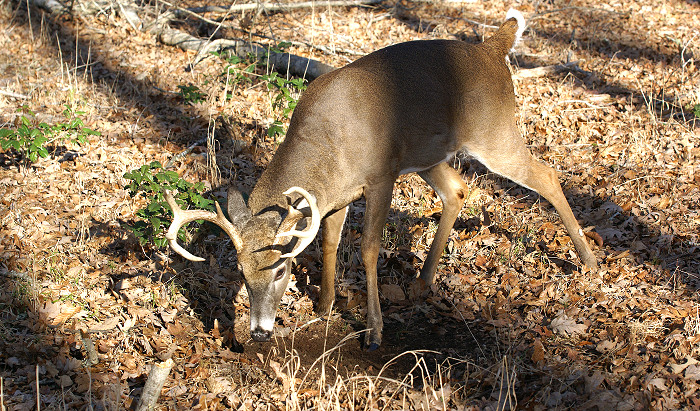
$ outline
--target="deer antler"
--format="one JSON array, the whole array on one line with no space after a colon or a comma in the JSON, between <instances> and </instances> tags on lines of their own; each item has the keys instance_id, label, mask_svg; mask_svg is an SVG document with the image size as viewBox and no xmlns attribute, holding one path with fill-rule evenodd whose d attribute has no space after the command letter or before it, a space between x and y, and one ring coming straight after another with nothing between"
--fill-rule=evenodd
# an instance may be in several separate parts
<instances>
[{"instance_id":1,"label":"deer antler","mask_svg":"<svg viewBox=\"0 0 700 411\"><path fill-rule=\"evenodd\" d=\"M281 256L281 258L289 258L294 257L303 251L314 239L320 227L321 219L315 197L302 188L298 187L292 187L283 193L289 198L290 194L295 193L300 194L307 202L311 211L311 222L308 228L302 231L293 229L276 234L276 238L291 236L298 237L298 242L292 251ZM289 215L297 214L301 213L289 202Z\"/></svg>"},{"instance_id":2,"label":"deer antler","mask_svg":"<svg viewBox=\"0 0 700 411\"><path fill-rule=\"evenodd\" d=\"M166 189L164 196L166 200L173 212L174 218L165 236L169 243L172 249L185 258L192 261L204 261L204 259L193 255L178 244L177 239L178 232L181 227L190 222L197 220L203 220L211 222L222 228L231 238L236 249L240 250L243 243L239 233L235 227L224 215L218 202L215 202L217 213L204 210L182 210L175 200L170 191Z\"/></svg>"}]
</instances>

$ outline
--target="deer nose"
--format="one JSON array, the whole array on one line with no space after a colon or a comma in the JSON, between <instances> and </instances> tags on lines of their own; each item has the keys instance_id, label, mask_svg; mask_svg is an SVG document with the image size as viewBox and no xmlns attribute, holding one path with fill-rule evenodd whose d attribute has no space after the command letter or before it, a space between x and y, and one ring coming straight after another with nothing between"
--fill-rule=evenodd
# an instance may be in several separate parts
<instances>
[{"instance_id":1,"label":"deer nose","mask_svg":"<svg viewBox=\"0 0 700 411\"><path fill-rule=\"evenodd\" d=\"M251 330L251 336L254 341L259 342L265 342L270 340L272 334L272 330L265 330L260 327L257 327L253 330Z\"/></svg>"}]
</instances>

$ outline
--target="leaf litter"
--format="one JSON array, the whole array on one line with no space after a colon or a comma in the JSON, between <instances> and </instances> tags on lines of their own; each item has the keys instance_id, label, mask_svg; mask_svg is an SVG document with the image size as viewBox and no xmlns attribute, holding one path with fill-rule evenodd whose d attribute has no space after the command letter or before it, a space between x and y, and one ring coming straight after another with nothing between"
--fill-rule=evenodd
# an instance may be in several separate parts
<instances>
[{"instance_id":1,"label":"leaf litter","mask_svg":"<svg viewBox=\"0 0 700 411\"><path fill-rule=\"evenodd\" d=\"M68 155L55 155L28 167L18 167L8 152L0 153L0 372L3 406L10 410L34 407L38 397L44 409L102 408L117 409L135 406L151 364L171 358L176 362L159 399L162 409L352 408L477 409L531 408L628 409L697 409L700 351L700 261L697 257L700 231L700 133L690 108L700 103L698 72L698 5L691 2L625 2L556 5L522 2L518 7L531 18L529 31L512 61L514 71L575 61L579 70L515 80L520 125L534 154L557 169L573 211L594 241L601 268L596 274L583 270L557 215L545 201L462 157L453 160L472 190L442 257L436 284L429 287L410 281L418 272L437 227L441 207L437 196L414 174L397 181L379 265L385 328L384 345L375 353L362 352L356 332L363 329L366 297L359 253L364 202L354 203L341 243L337 313L320 321L313 312L321 266L317 243L297 258L293 281L279 308L279 332L273 343L257 344L248 338L248 302L232 248L220 235L209 231L189 246L210 257L205 264L184 262L168 251L142 248L126 228L143 203L129 197L122 174L155 160L164 163L207 133L209 119L224 114L232 126L220 135L217 162L225 179L250 189L274 152L275 142L265 136L271 120L270 97L261 85L236 86L227 100L218 77L226 64L211 57L187 72L193 54L161 46L114 14L83 15L78 19L33 17L30 27L25 10L1 2L0 89L30 96L22 102L0 93L0 120L10 125L20 104L27 104L44 122L59 117L66 103L87 113L84 124L103 133ZM366 52L400 41L457 35L469 42L491 34L480 22L497 25L509 5L499 1L451 4L398 2L393 8L356 8L276 13L251 23L250 29L280 38ZM191 182L209 179L205 146L176 161L175 170ZM290 51L339 66L356 57L293 45ZM177 85L195 84L209 96L207 102L188 106L176 97ZM76 40L90 55L90 70L76 66Z\"/></svg>"}]
</instances>

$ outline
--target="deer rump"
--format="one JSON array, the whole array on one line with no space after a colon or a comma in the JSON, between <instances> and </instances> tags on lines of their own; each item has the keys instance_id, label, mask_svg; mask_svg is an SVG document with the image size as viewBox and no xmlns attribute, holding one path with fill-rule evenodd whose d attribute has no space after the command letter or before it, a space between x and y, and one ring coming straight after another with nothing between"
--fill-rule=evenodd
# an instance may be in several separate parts
<instances>
[{"instance_id":1,"label":"deer rump","mask_svg":"<svg viewBox=\"0 0 700 411\"><path fill-rule=\"evenodd\" d=\"M415 171L437 192L444 206L439 225L419 277L428 284L433 282L438 262L455 221L467 196L467 187L459 174L445 162L459 151L465 151L493 171L539 193L556 208L584 264L594 270L597 262L563 194L555 171L532 157L516 124L514 91L506 57L524 29L524 20L518 11L510 11L508 20L484 43L477 45L448 40L415 41L397 44L377 51L313 81L300 99L293 114L287 135L245 203L240 192L231 188L228 194L228 221L217 204L217 213L179 209L169 193L165 195L176 216L166 237L174 250L189 259L198 259L176 243L176 233L181 226L193 220L208 220L220 225L232 239L249 294L251 337L257 341L267 341L272 336L277 306L287 286L293 258L312 242L318 231L322 230L323 269L318 311L324 313L331 309L335 296L336 256L348 204L364 195L366 202L361 250L367 281L368 306L365 345L370 350L380 346L383 326L377 280L377 261L383 227L389 211L394 181L402 174Z\"/></svg>"}]
</instances>

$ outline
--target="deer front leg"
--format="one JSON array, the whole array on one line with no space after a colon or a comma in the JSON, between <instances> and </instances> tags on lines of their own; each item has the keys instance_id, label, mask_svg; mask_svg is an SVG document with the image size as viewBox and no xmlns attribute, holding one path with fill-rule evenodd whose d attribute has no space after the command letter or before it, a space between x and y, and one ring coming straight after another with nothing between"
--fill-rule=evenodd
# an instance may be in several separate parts
<instances>
[{"instance_id":1,"label":"deer front leg","mask_svg":"<svg viewBox=\"0 0 700 411\"><path fill-rule=\"evenodd\" d=\"M425 262L421 270L420 277L427 284L432 284L436 271L439 260L443 252L450 233L466 198L468 192L468 188L457 171L451 167L446 163L442 163L434 167L418 173L437 193L440 196L443 206L442 214L439 223L438 229L435 235Z\"/></svg>"},{"instance_id":2,"label":"deer front leg","mask_svg":"<svg viewBox=\"0 0 700 411\"><path fill-rule=\"evenodd\" d=\"M369 331L365 335L365 347L371 352L380 346L382 337L383 322L378 290L377 263L383 229L385 224L390 206L394 179L392 179L387 183L374 186L365 190L366 210L364 221L364 230L361 245L361 254L366 273L368 305L367 310L367 327Z\"/></svg>"},{"instance_id":3,"label":"deer front leg","mask_svg":"<svg viewBox=\"0 0 700 411\"><path fill-rule=\"evenodd\" d=\"M343 225L348 211L348 206L343 209L336 211L326 216L323 221L323 236L322 240L323 262L321 289L317 312L321 314L328 314L335 300L335 284L337 253L338 247L341 237Z\"/></svg>"}]
</instances>

